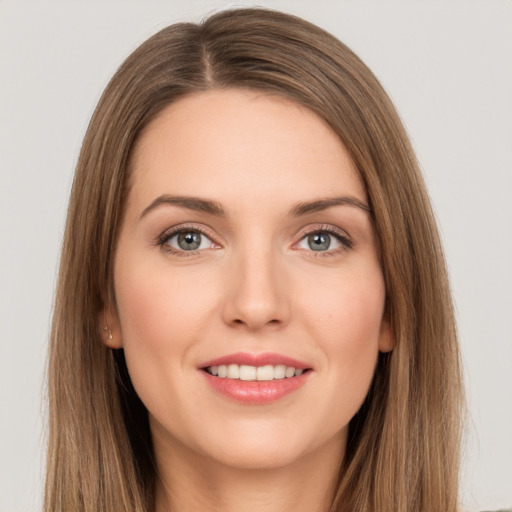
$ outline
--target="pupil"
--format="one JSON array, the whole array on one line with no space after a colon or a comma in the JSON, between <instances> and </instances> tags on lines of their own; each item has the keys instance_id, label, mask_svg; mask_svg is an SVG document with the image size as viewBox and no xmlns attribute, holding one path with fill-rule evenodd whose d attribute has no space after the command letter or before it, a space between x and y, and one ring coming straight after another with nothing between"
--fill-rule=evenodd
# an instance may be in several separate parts
<instances>
[{"instance_id":1,"label":"pupil","mask_svg":"<svg viewBox=\"0 0 512 512\"><path fill-rule=\"evenodd\" d=\"M330 236L326 234L322 233L318 233L309 235L308 239L308 243L310 248L315 251L320 251L329 249L330 243Z\"/></svg>"},{"instance_id":2,"label":"pupil","mask_svg":"<svg viewBox=\"0 0 512 512\"><path fill-rule=\"evenodd\" d=\"M200 246L201 242L201 236L199 233L189 232L184 233L180 233L178 237L178 242L181 249L188 250L195 250Z\"/></svg>"}]
</instances>

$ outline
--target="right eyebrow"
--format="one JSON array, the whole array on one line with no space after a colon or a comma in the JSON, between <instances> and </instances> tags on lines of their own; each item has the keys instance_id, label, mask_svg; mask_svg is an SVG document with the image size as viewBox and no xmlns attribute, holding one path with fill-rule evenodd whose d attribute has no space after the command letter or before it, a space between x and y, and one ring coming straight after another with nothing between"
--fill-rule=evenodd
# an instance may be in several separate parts
<instances>
[{"instance_id":1,"label":"right eyebrow","mask_svg":"<svg viewBox=\"0 0 512 512\"><path fill-rule=\"evenodd\" d=\"M140 217L142 219L155 209L164 205L172 205L191 210L203 212L218 216L224 216L225 212L219 202L191 196L183 196L161 195L149 204L143 211Z\"/></svg>"}]
</instances>

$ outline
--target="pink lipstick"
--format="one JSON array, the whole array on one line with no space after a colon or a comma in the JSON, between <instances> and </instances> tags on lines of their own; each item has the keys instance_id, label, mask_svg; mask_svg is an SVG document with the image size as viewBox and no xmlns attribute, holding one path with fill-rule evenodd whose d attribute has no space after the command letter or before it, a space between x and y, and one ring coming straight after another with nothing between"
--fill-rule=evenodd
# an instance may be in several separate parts
<instances>
[{"instance_id":1,"label":"pink lipstick","mask_svg":"<svg viewBox=\"0 0 512 512\"><path fill-rule=\"evenodd\" d=\"M200 368L208 384L216 391L230 398L246 404L266 404L277 400L297 390L306 383L313 368L303 362L283 355L271 353L254 354L246 353L237 353L211 360L202 364Z\"/></svg>"}]
</instances>

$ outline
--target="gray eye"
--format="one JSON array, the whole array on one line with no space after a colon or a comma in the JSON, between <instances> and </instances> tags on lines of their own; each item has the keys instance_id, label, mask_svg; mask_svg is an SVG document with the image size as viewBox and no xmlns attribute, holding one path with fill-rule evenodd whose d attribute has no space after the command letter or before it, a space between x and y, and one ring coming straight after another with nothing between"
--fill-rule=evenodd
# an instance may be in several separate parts
<instances>
[{"instance_id":1,"label":"gray eye","mask_svg":"<svg viewBox=\"0 0 512 512\"><path fill-rule=\"evenodd\" d=\"M308 247L314 251L324 251L329 249L331 242L331 235L324 233L316 233L308 235L307 239Z\"/></svg>"},{"instance_id":2,"label":"gray eye","mask_svg":"<svg viewBox=\"0 0 512 512\"><path fill-rule=\"evenodd\" d=\"M193 251L211 248L213 245L212 241L205 235L198 231L185 230L176 233L168 238L165 244L179 251Z\"/></svg>"},{"instance_id":3,"label":"gray eye","mask_svg":"<svg viewBox=\"0 0 512 512\"><path fill-rule=\"evenodd\" d=\"M178 240L177 240L179 247L183 250L195 250L199 248L201 244L201 234L196 232L183 232L178 234Z\"/></svg>"},{"instance_id":4,"label":"gray eye","mask_svg":"<svg viewBox=\"0 0 512 512\"><path fill-rule=\"evenodd\" d=\"M344 245L337 236L326 231L317 231L304 236L300 241L298 245L301 249L318 252L325 252L335 250L340 248Z\"/></svg>"}]
</instances>

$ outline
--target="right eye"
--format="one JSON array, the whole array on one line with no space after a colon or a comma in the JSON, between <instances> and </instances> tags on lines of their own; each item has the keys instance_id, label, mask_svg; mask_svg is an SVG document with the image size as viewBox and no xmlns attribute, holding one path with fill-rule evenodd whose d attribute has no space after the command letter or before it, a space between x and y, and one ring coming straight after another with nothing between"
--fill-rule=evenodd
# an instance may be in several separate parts
<instances>
[{"instance_id":1,"label":"right eye","mask_svg":"<svg viewBox=\"0 0 512 512\"><path fill-rule=\"evenodd\" d=\"M170 249L174 252L193 252L205 249L213 248L215 245L205 234L198 230L182 229L181 230L167 234L161 241L161 245Z\"/></svg>"}]
</instances>

